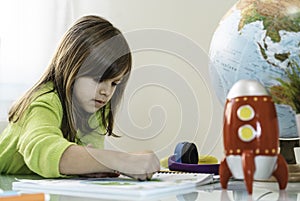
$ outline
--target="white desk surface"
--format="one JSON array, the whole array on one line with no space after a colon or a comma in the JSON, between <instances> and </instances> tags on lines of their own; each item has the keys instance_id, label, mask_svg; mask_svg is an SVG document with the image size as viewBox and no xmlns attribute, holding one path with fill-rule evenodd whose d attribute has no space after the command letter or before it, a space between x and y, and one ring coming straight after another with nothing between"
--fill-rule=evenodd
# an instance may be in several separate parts
<instances>
[{"instance_id":1,"label":"white desk surface","mask_svg":"<svg viewBox=\"0 0 300 201\"><path fill-rule=\"evenodd\" d=\"M218 182L213 184L198 187L188 192L181 192L171 193L164 196L150 199L148 200L155 201L220 201L278 201L300 201L300 182L292 182L288 183L287 189L283 191L278 190L278 182L253 182L253 193L250 197L247 192L243 181L230 181L228 184L228 190L223 190ZM106 198L108 197L98 199L92 198L79 197L75 197L59 195L50 194L50 201L115 201L114 199ZM12 182L14 182L16 178L28 178L26 179L37 178L33 176L15 175L0 175L0 188L4 190L12 190ZM136 200L136 198L133 198L129 200Z\"/></svg>"}]
</instances>

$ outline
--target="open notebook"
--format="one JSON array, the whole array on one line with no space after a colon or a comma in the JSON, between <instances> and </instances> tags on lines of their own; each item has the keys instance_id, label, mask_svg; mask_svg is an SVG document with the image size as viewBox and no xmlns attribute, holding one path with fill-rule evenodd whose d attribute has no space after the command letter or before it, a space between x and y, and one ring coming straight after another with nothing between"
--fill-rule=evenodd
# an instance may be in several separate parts
<instances>
[{"instance_id":1,"label":"open notebook","mask_svg":"<svg viewBox=\"0 0 300 201\"><path fill-rule=\"evenodd\" d=\"M164 195L168 195L174 193L185 192L195 190L196 186L208 184L214 181L212 174L190 173L160 172L153 175L152 181L136 181L126 177L112 178L92 178L86 179L81 178L71 179L51 179L33 180L23 179L13 182L13 190L19 190L25 192L41 192L53 194L76 196L85 197L102 198L106 197L119 199L142 200Z\"/></svg>"}]
</instances>

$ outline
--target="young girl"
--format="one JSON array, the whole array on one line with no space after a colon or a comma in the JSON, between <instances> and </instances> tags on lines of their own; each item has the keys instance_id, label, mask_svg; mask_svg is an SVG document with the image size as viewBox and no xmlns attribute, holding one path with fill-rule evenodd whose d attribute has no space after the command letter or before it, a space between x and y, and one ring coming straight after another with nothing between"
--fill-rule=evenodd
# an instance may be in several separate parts
<instances>
[{"instance_id":1,"label":"young girl","mask_svg":"<svg viewBox=\"0 0 300 201\"><path fill-rule=\"evenodd\" d=\"M122 174L141 180L150 179L155 172L160 168L159 160L153 152L149 151L138 153L127 153L103 149L105 135L116 136L113 131L115 109L122 95L131 70L131 54L127 43L120 31L109 22L97 16L85 16L80 19L67 31L46 71L39 81L17 102L11 108L9 114L9 125L0 136L0 174L30 174L35 173L47 178L62 177L69 175L82 175L115 176Z\"/></svg>"}]
</instances>

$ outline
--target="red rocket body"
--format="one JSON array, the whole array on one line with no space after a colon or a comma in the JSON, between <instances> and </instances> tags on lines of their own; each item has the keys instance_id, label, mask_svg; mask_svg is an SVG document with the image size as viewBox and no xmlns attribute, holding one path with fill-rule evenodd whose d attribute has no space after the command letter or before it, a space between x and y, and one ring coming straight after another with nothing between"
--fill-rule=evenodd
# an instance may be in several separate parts
<instances>
[{"instance_id":1,"label":"red rocket body","mask_svg":"<svg viewBox=\"0 0 300 201\"><path fill-rule=\"evenodd\" d=\"M239 179L244 179L249 194L252 194L252 184L255 179L267 179L273 175L278 181L280 189L285 189L288 181L288 171L285 159L278 153L279 139L279 126L275 106L271 96L269 96L265 89L259 82L252 80L240 80L232 87L228 94L224 110L223 129L223 137L225 157L221 163L219 172L220 176L221 186L226 189L230 176Z\"/></svg>"}]
</instances>

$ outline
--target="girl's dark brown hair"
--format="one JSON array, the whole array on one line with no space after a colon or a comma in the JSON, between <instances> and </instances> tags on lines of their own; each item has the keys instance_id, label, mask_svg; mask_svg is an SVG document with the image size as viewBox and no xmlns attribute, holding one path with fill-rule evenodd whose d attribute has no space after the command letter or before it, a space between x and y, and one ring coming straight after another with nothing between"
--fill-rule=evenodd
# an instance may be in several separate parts
<instances>
[{"instance_id":1,"label":"girl's dark brown hair","mask_svg":"<svg viewBox=\"0 0 300 201\"><path fill-rule=\"evenodd\" d=\"M64 137L71 141L75 141L76 135L78 129L86 133L96 128L90 128L88 121L91 114L85 113L79 106L73 93L73 86L77 78L84 76L91 77L100 81L114 78L124 73L122 81L117 87L110 103L100 109L102 122L98 122L106 128L108 135L113 135L114 116L115 110L120 101L130 74L132 62L130 49L125 38L119 30L106 20L100 17L91 15L80 18L65 34L51 62L40 80L16 103L11 108L9 114L9 121L14 122L18 121L21 117L26 109L34 99L34 95L46 82L53 82L55 88L51 91L56 91L61 101L63 110L63 118L61 127Z\"/></svg>"}]
</instances>

